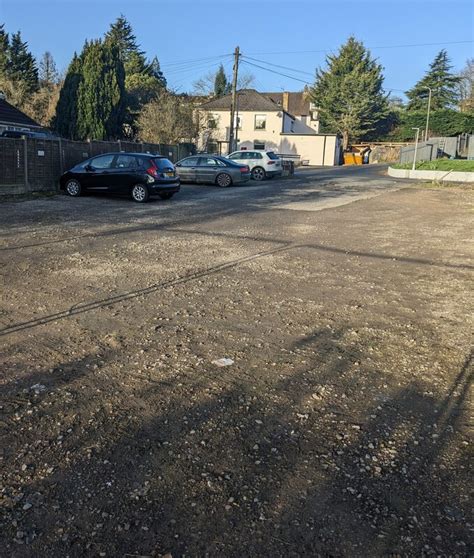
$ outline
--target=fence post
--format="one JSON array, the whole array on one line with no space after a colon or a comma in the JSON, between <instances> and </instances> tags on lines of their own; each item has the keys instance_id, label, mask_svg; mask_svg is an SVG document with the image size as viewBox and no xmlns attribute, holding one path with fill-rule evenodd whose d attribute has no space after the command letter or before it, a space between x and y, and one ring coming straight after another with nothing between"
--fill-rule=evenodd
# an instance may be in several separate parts
<instances>
[{"instance_id":1,"label":"fence post","mask_svg":"<svg viewBox=\"0 0 474 558\"><path fill-rule=\"evenodd\" d=\"M119 151L120 152L122 151L121 142L120 138L119 140L117 140Z\"/></svg>"},{"instance_id":2,"label":"fence post","mask_svg":"<svg viewBox=\"0 0 474 558\"><path fill-rule=\"evenodd\" d=\"M64 171L64 157L62 145L62 140L63 139L59 138L58 143L59 153L60 173L62 174Z\"/></svg>"},{"instance_id":3,"label":"fence post","mask_svg":"<svg viewBox=\"0 0 474 558\"><path fill-rule=\"evenodd\" d=\"M28 176L28 139L26 135L23 138L24 160L24 178L25 192L29 192L30 188Z\"/></svg>"}]
</instances>

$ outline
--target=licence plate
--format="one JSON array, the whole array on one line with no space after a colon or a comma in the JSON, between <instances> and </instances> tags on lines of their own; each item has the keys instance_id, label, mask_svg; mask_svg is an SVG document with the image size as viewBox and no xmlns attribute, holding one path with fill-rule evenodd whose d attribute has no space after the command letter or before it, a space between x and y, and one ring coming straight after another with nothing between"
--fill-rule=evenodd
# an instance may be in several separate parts
<instances>
[{"instance_id":1,"label":"licence plate","mask_svg":"<svg viewBox=\"0 0 474 558\"><path fill-rule=\"evenodd\" d=\"M166 177L174 177L174 172L167 172L165 173L164 173Z\"/></svg>"}]
</instances>

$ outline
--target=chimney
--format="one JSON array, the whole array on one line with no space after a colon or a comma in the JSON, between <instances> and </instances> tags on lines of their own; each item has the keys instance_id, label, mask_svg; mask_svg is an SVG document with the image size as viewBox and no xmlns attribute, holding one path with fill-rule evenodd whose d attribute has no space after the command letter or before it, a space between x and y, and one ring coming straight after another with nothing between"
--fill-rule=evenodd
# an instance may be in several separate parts
<instances>
[{"instance_id":1,"label":"chimney","mask_svg":"<svg viewBox=\"0 0 474 558\"><path fill-rule=\"evenodd\" d=\"M282 107L284 111L289 112L289 92L283 92L282 97Z\"/></svg>"}]
</instances>

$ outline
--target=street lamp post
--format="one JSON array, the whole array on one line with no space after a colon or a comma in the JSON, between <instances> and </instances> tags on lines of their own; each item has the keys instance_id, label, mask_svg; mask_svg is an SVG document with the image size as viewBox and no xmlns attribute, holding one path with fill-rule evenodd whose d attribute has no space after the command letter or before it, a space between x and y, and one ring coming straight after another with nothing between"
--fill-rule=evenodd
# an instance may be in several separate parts
<instances>
[{"instance_id":1,"label":"street lamp post","mask_svg":"<svg viewBox=\"0 0 474 558\"><path fill-rule=\"evenodd\" d=\"M416 163L416 159L418 146L419 133L420 129L419 127L415 128L411 128L416 131L415 145L413 161L412 170L415 170Z\"/></svg>"},{"instance_id":2,"label":"street lamp post","mask_svg":"<svg viewBox=\"0 0 474 558\"><path fill-rule=\"evenodd\" d=\"M428 105L427 112L426 125L425 132L425 136L424 140L427 141L428 139L428 134L429 122L430 112L431 102L432 92L432 88L428 87L426 88L429 90Z\"/></svg>"}]
</instances>

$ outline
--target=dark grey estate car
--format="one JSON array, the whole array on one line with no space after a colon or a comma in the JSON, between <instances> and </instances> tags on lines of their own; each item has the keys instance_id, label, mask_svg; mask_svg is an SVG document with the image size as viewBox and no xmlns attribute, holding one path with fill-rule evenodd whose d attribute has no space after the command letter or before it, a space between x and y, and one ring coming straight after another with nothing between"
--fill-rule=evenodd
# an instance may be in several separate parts
<instances>
[{"instance_id":1,"label":"dark grey estate car","mask_svg":"<svg viewBox=\"0 0 474 558\"><path fill-rule=\"evenodd\" d=\"M249 181L251 176L249 165L242 165L220 156L203 154L188 157L176 163L176 170L182 182L205 183L215 184L221 187L227 187L233 185L245 183Z\"/></svg>"}]
</instances>

